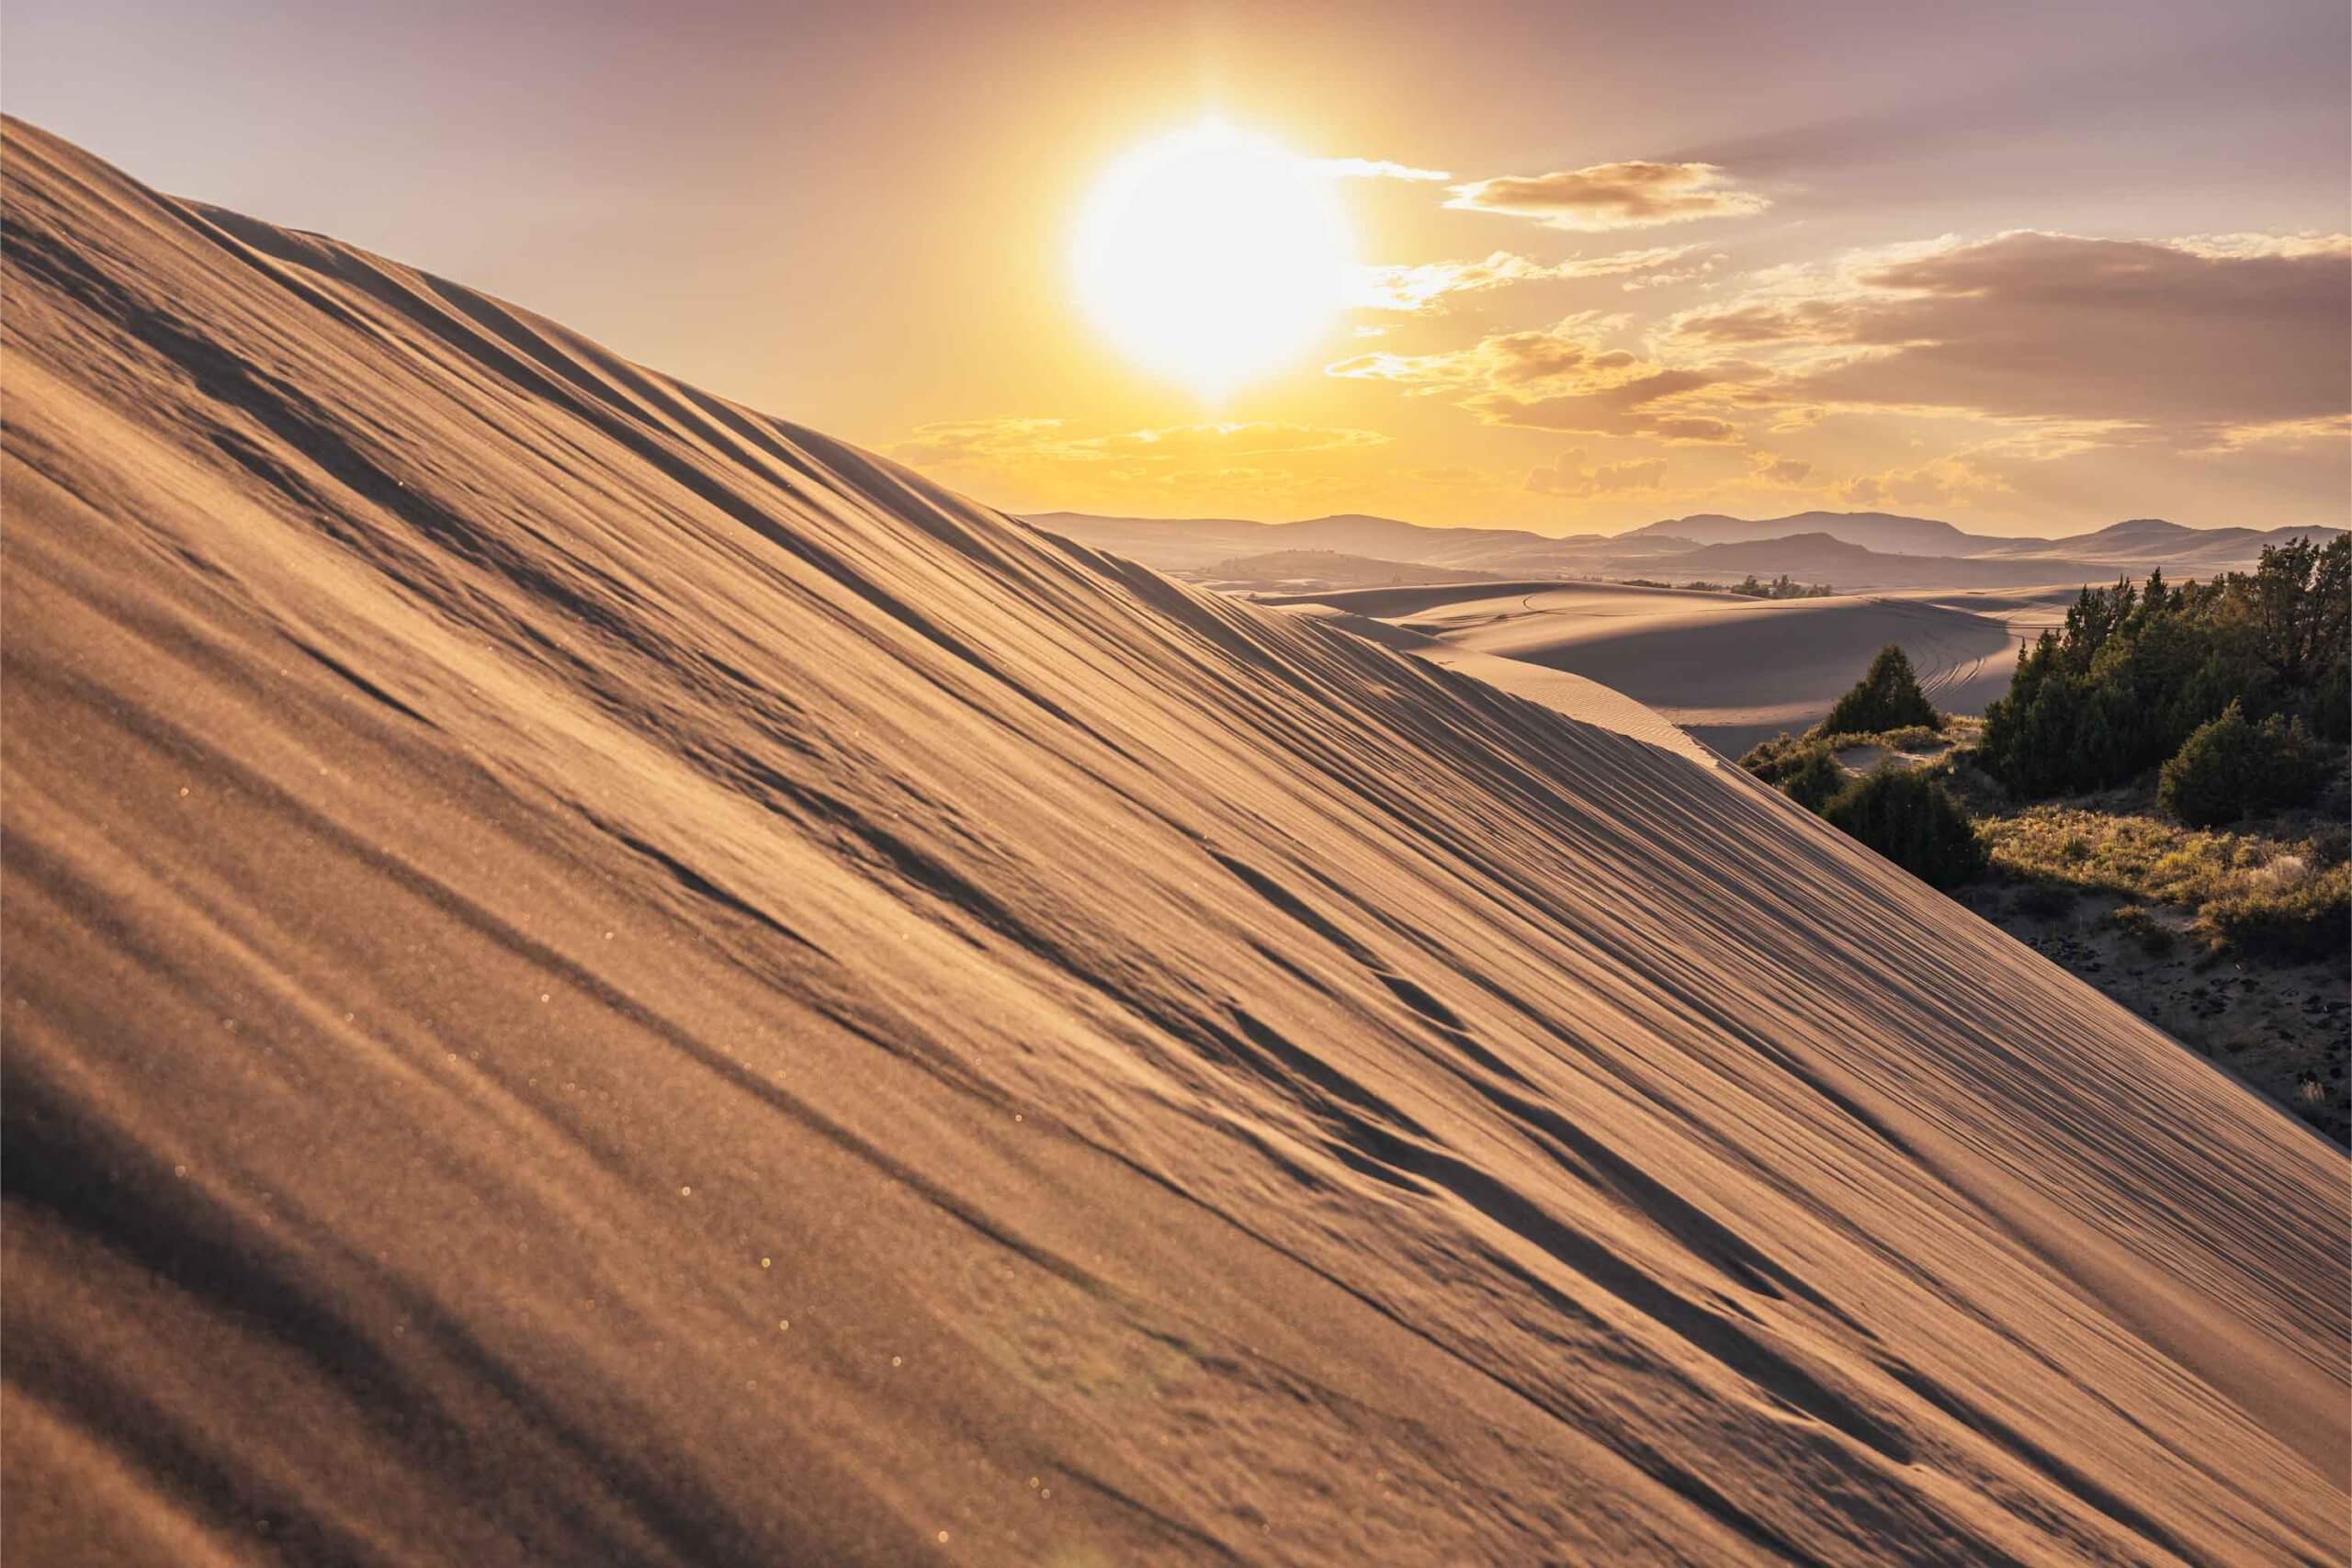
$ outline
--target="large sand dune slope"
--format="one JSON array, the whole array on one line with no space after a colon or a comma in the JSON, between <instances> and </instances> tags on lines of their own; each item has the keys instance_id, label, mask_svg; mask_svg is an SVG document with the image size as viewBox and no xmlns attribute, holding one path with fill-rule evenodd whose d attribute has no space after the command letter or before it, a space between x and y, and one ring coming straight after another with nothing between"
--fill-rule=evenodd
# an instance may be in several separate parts
<instances>
[{"instance_id":1,"label":"large sand dune slope","mask_svg":"<svg viewBox=\"0 0 2352 1568\"><path fill-rule=\"evenodd\" d=\"M853 450L619 361L540 319L334 243L160 197L37 131L6 140L5 1545L8 1562L1278 1562L2331 1561L2344 1545L2346 1280L2342 1156L2139 1021L1728 769L1535 705L1312 621L1224 601L1004 520Z\"/></svg>"}]
</instances>

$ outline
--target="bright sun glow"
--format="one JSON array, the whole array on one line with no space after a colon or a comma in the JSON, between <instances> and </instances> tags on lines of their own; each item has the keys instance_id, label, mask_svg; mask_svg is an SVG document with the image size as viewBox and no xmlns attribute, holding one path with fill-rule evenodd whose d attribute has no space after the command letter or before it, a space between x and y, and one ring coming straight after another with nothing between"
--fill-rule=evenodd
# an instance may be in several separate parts
<instances>
[{"instance_id":1,"label":"bright sun glow","mask_svg":"<svg viewBox=\"0 0 2352 1568\"><path fill-rule=\"evenodd\" d=\"M1347 298L1352 265L1351 232L1330 182L1279 145L1212 120L1149 144L1114 166L1094 191L1079 227L1074 257L1079 293L1091 317L1119 347L1146 367L1186 382L1212 400L1294 357L1324 333Z\"/></svg>"}]
</instances>

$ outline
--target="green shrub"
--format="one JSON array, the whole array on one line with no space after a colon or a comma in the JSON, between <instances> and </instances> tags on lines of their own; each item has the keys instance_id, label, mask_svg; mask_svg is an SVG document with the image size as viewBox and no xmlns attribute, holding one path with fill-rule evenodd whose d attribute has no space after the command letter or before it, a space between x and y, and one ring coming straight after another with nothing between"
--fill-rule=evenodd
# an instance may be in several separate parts
<instances>
[{"instance_id":1,"label":"green shrub","mask_svg":"<svg viewBox=\"0 0 2352 1568\"><path fill-rule=\"evenodd\" d=\"M1935 887L1950 888L1984 870L1985 852L1966 816L1941 783L1918 773L1882 767L1848 785L1826 804L1821 813L1827 821Z\"/></svg>"},{"instance_id":2,"label":"green shrub","mask_svg":"<svg viewBox=\"0 0 2352 1568\"><path fill-rule=\"evenodd\" d=\"M2322 676L2312 705L2312 728L2319 736L2340 743L2352 739L2352 666L2340 660Z\"/></svg>"},{"instance_id":3,"label":"green shrub","mask_svg":"<svg viewBox=\"0 0 2352 1568\"><path fill-rule=\"evenodd\" d=\"M1825 745L1804 749L1794 766L1783 770L1780 787L1798 804L1818 814L1831 798L1845 788L1849 779Z\"/></svg>"},{"instance_id":4,"label":"green shrub","mask_svg":"<svg viewBox=\"0 0 2352 1568\"><path fill-rule=\"evenodd\" d=\"M2311 798L2321 778L2321 763L2300 720L2289 725L2275 714L2259 725L2247 721L2240 704L2233 699L2219 716L2198 728L2159 772L2158 803L2192 828L2232 822L2245 815L2301 804Z\"/></svg>"},{"instance_id":5,"label":"green shrub","mask_svg":"<svg viewBox=\"0 0 2352 1568\"><path fill-rule=\"evenodd\" d=\"M1862 680L1838 700L1815 732L1823 735L1855 732L1875 733L1920 727L1939 731L1942 721L1922 692L1906 655L1898 644L1887 644L1875 658Z\"/></svg>"},{"instance_id":6,"label":"green shrub","mask_svg":"<svg viewBox=\"0 0 2352 1568\"><path fill-rule=\"evenodd\" d=\"M1801 761L1809 744L1784 730L1774 739L1758 743L1739 759L1738 765L1745 771L1767 784L1778 784Z\"/></svg>"},{"instance_id":7,"label":"green shrub","mask_svg":"<svg viewBox=\"0 0 2352 1568\"><path fill-rule=\"evenodd\" d=\"M2202 920L2229 945L2251 956L2287 961L2339 960L2352 944L2352 865L2340 865L2296 878L2248 879L2245 885L2208 903L2201 911Z\"/></svg>"}]
</instances>

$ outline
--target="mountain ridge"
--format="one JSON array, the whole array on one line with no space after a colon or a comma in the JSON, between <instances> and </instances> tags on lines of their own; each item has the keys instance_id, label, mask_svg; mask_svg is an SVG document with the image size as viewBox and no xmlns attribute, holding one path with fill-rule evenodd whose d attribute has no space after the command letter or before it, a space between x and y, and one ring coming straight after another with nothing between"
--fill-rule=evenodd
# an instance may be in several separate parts
<instances>
[{"instance_id":1,"label":"mountain ridge","mask_svg":"<svg viewBox=\"0 0 2352 1568\"><path fill-rule=\"evenodd\" d=\"M1238 519L1138 519L1071 513L1038 513L1027 520L1165 570L1191 571L1225 558L1299 547L1329 548L1381 558L1508 573L1624 575L1643 570L1642 562L1668 572L1706 570L1708 559L1692 552L1736 545L1786 546L1792 539L1826 537L1870 552L1847 563L1863 574L1838 586L2017 585L2109 580L2120 570L2249 570L2264 546L2302 536L2323 541L2342 530L2324 526L2197 529L2155 519L2131 520L2083 534L2051 539L1969 535L1946 522L1893 514L1810 512L1760 522L1706 514L1655 522L1620 534L1547 536L1526 530L1430 527L1388 518L1347 513L1273 525ZM2032 570L1977 568L1939 580L1925 575L1924 560L2037 562ZM1802 574L1801 549L1746 554L1765 575Z\"/></svg>"}]
</instances>

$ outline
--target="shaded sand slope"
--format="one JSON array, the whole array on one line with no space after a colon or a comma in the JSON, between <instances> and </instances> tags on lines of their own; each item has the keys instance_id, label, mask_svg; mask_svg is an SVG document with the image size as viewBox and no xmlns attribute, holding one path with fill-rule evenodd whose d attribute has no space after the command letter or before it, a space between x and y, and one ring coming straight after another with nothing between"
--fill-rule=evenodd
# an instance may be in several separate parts
<instances>
[{"instance_id":1,"label":"shaded sand slope","mask_svg":"<svg viewBox=\"0 0 2352 1568\"><path fill-rule=\"evenodd\" d=\"M342 246L160 198L32 130L6 145L6 917L5 1546L10 1561L1112 1562L2327 1561L2342 1548L2346 1303L2341 1156L2112 1005L1732 772L1546 710L1329 627L1221 600L1010 523L852 450L618 361L543 321Z\"/></svg>"},{"instance_id":2,"label":"shaded sand slope","mask_svg":"<svg viewBox=\"0 0 2352 1568\"><path fill-rule=\"evenodd\" d=\"M2007 690L2019 641L2049 618L2043 601L2059 592L2058 616L2077 591L1923 591L1774 602L1725 593L1600 583L1526 583L1363 589L1293 597L1387 620L1435 640L1425 656L1468 670L1465 658L1480 657L1476 671L1521 694L1546 701L1544 678L1486 661L1499 659L1595 680L1645 704L1731 756L1784 729L1799 731L1818 720L1888 641L1905 646L1932 698L1945 710L1973 715Z\"/></svg>"}]
</instances>

